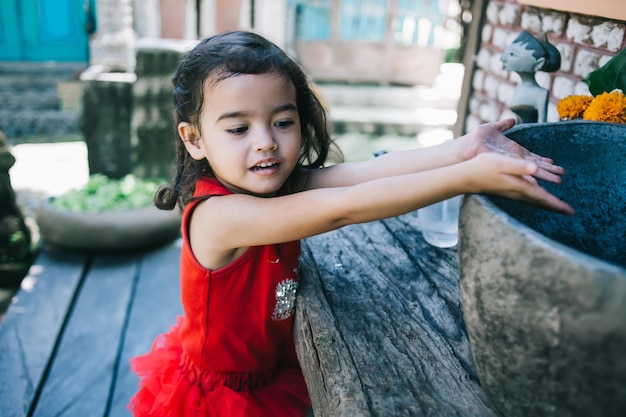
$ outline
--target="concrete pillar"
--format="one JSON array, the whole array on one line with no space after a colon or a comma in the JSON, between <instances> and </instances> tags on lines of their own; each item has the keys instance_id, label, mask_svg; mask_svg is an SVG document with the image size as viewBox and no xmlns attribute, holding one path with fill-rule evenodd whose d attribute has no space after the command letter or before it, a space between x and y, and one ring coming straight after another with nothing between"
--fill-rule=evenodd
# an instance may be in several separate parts
<instances>
[{"instance_id":1,"label":"concrete pillar","mask_svg":"<svg viewBox=\"0 0 626 417\"><path fill-rule=\"evenodd\" d=\"M135 80L135 73L103 73L98 76L87 80L83 80L83 108L80 126L87 146L88 152L89 174L100 173L112 178L120 178L127 174L131 173L131 150L130 143L132 108L132 86Z\"/></svg>"},{"instance_id":2,"label":"concrete pillar","mask_svg":"<svg viewBox=\"0 0 626 417\"><path fill-rule=\"evenodd\" d=\"M201 0L200 4L199 19L200 22L199 27L199 38L202 39L210 36L216 33L216 18L215 20L216 12L216 0Z\"/></svg>"},{"instance_id":3,"label":"concrete pillar","mask_svg":"<svg viewBox=\"0 0 626 417\"><path fill-rule=\"evenodd\" d=\"M287 48L287 0L255 0L254 15L254 30L260 33L275 43L282 48Z\"/></svg>"},{"instance_id":4,"label":"concrete pillar","mask_svg":"<svg viewBox=\"0 0 626 417\"><path fill-rule=\"evenodd\" d=\"M172 113L172 85L171 81L178 64L184 53L191 46L189 41L160 39L152 41L142 40L138 43L137 54L136 80L132 87L133 103L130 140L131 144L130 148L132 171L135 175L144 178L170 178L175 160L175 148L174 144L175 132Z\"/></svg>"},{"instance_id":5,"label":"concrete pillar","mask_svg":"<svg viewBox=\"0 0 626 417\"><path fill-rule=\"evenodd\" d=\"M134 27L137 34L138 38L161 38L161 23L160 0L134 0Z\"/></svg>"},{"instance_id":6,"label":"concrete pillar","mask_svg":"<svg viewBox=\"0 0 626 417\"><path fill-rule=\"evenodd\" d=\"M100 67L106 72L133 72L135 65L135 54L136 34L133 28L133 7L132 0L97 0L96 6L97 20L97 30L90 42L90 66Z\"/></svg>"}]
</instances>

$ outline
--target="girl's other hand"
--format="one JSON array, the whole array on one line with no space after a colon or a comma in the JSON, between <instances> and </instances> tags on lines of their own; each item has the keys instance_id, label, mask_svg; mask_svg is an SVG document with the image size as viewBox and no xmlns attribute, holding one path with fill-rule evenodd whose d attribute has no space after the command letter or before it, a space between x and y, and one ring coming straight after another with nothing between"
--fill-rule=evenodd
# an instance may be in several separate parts
<instances>
[{"instance_id":1,"label":"girl's other hand","mask_svg":"<svg viewBox=\"0 0 626 417\"><path fill-rule=\"evenodd\" d=\"M564 168L555 164L551 158L541 156L530 151L503 135L503 132L513 127L515 123L515 119L506 119L496 122L481 125L461 138L465 140L466 146L464 159L470 159L482 153L489 152L493 152L532 162L537 165L537 169L533 176L539 179L554 183L561 184L561 177L565 172Z\"/></svg>"},{"instance_id":2,"label":"girl's other hand","mask_svg":"<svg viewBox=\"0 0 626 417\"><path fill-rule=\"evenodd\" d=\"M537 163L531 160L529 161L524 158L512 157L493 152L489 153L485 152L467 162L471 166L472 174L467 176L474 184L469 187L480 193L493 194L512 199L522 201L552 211L568 215L574 215L574 210L570 205L555 196L539 185L535 179L540 169Z\"/></svg>"}]
</instances>

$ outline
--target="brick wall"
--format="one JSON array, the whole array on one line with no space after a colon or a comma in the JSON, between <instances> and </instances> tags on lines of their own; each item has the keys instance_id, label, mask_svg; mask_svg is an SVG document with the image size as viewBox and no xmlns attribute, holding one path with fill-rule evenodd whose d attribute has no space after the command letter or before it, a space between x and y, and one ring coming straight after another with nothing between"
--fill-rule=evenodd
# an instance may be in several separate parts
<instances>
[{"instance_id":1,"label":"brick wall","mask_svg":"<svg viewBox=\"0 0 626 417\"><path fill-rule=\"evenodd\" d=\"M547 121L559 121L555 106L559 99L571 94L590 94L587 86L582 80L588 73L600 67L619 51L626 47L626 21L614 20L604 18L525 6L513 0L492 0L487 3L485 22L482 28L480 46L476 57L465 127L466 132L481 123L495 121L507 116L508 104L514 92L519 76L513 72L504 71L500 59L502 52L523 29L536 35L541 32L546 32L549 40L561 53L562 61L560 70L553 73L537 72L536 79L541 86L550 90L550 100L547 117Z\"/></svg>"}]
</instances>

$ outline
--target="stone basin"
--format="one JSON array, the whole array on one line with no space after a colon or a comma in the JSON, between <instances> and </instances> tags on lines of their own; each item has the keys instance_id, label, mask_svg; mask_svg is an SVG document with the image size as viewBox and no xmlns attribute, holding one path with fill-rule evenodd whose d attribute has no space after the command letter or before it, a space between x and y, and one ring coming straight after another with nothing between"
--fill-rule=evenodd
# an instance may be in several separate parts
<instances>
[{"instance_id":1,"label":"stone basin","mask_svg":"<svg viewBox=\"0 0 626 417\"><path fill-rule=\"evenodd\" d=\"M480 382L492 402L506 416L626 416L626 125L597 122L570 121L556 123L522 124L506 132L507 136L535 152L552 158L567 170L562 185L542 184L548 189L574 207L576 214L570 217L553 213L519 202L483 195L466 196L461 207L459 225L459 263L461 300L473 357Z\"/></svg>"},{"instance_id":2,"label":"stone basin","mask_svg":"<svg viewBox=\"0 0 626 417\"><path fill-rule=\"evenodd\" d=\"M125 210L95 213L75 212L57 208L51 204L50 200L45 200L38 209L36 215L40 232L46 243L54 247L69 250L89 252L97 251L102 252L125 252L149 249L170 242L180 236L181 213L177 210L169 211L159 210L154 206Z\"/></svg>"}]
</instances>

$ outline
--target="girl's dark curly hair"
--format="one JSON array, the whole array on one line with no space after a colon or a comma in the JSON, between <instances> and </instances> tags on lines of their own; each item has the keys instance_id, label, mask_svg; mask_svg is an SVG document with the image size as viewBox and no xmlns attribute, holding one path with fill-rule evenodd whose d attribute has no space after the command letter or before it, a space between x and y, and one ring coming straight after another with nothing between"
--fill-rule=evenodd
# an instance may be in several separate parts
<instances>
[{"instance_id":1,"label":"girl's dark curly hair","mask_svg":"<svg viewBox=\"0 0 626 417\"><path fill-rule=\"evenodd\" d=\"M296 103L301 124L302 146L297 166L311 169L323 166L333 145L327 126L326 113L306 74L286 53L273 43L259 35L250 32L236 31L221 34L202 40L180 62L173 78L174 94L174 121L176 127L181 122L187 122L199 126L204 100L204 87L206 83L215 83L226 78L243 74L257 74L276 73L292 81L296 90ZM157 208L171 210L178 204L181 210L192 198L197 180L202 176L214 176L206 159L196 161L189 155L179 134L176 133L175 141L176 153L176 165L172 182L158 189L154 200Z\"/></svg>"}]
</instances>

